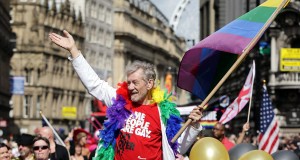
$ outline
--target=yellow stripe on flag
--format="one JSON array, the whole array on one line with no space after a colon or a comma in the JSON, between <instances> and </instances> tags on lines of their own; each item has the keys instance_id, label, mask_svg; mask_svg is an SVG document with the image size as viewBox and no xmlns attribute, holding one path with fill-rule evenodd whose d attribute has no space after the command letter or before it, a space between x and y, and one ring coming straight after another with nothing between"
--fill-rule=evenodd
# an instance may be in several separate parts
<instances>
[{"instance_id":1,"label":"yellow stripe on flag","mask_svg":"<svg viewBox=\"0 0 300 160\"><path fill-rule=\"evenodd\" d=\"M280 6L280 4L284 1L282 0L269 0L265 2L260 5L260 6L271 7L275 7L276 8ZM284 7L290 2L288 1L287 1Z\"/></svg>"}]
</instances>

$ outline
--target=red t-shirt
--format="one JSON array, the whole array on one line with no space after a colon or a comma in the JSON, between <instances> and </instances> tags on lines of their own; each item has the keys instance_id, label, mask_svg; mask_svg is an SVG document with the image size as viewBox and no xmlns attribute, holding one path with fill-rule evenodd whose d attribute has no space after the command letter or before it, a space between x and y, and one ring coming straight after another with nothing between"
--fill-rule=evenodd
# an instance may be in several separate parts
<instances>
[{"instance_id":1,"label":"red t-shirt","mask_svg":"<svg viewBox=\"0 0 300 160\"><path fill-rule=\"evenodd\" d=\"M151 105L143 105L132 109L133 114L126 120L126 123L124 128L120 130L120 133L116 141L115 156L115 160L136 160L140 159L155 160L162 160L162 137L160 119L157 104Z\"/></svg>"},{"instance_id":2,"label":"red t-shirt","mask_svg":"<svg viewBox=\"0 0 300 160\"><path fill-rule=\"evenodd\" d=\"M222 141L222 143L225 147L227 150L228 151L233 147L236 145L230 141L229 140L228 138L224 137Z\"/></svg>"}]
</instances>

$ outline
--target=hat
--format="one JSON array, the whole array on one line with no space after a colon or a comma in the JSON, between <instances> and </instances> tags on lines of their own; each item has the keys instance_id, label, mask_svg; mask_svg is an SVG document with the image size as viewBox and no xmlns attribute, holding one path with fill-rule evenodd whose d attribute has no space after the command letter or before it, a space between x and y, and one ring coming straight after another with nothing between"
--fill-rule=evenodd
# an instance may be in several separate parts
<instances>
[{"instance_id":1,"label":"hat","mask_svg":"<svg viewBox=\"0 0 300 160\"><path fill-rule=\"evenodd\" d=\"M73 141L74 139L77 143L82 137L86 136L90 136L90 133L83 129L79 128L80 129L75 129L73 135Z\"/></svg>"},{"instance_id":2,"label":"hat","mask_svg":"<svg viewBox=\"0 0 300 160\"><path fill-rule=\"evenodd\" d=\"M33 142L34 136L29 134L22 134L18 137L17 138L17 143L20 147L20 145L25 146L29 146L33 145Z\"/></svg>"}]
</instances>

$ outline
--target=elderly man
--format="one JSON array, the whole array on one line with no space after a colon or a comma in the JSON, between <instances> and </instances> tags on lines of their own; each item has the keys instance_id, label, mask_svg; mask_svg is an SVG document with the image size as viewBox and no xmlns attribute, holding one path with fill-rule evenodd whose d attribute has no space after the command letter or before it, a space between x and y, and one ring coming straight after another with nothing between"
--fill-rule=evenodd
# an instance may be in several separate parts
<instances>
[{"instance_id":1,"label":"elderly man","mask_svg":"<svg viewBox=\"0 0 300 160\"><path fill-rule=\"evenodd\" d=\"M218 123L215 124L213 130L213 137L219 140L224 145L228 152L232 147L234 147L235 144L231 142L228 138L225 137L225 128L223 124L218 122Z\"/></svg>"},{"instance_id":2,"label":"elderly man","mask_svg":"<svg viewBox=\"0 0 300 160\"><path fill-rule=\"evenodd\" d=\"M20 153L20 157L18 157L22 160L34 160L34 156L32 152L32 148L34 136L29 134L21 134L20 138L19 136L17 142L19 151Z\"/></svg>"},{"instance_id":3,"label":"elderly man","mask_svg":"<svg viewBox=\"0 0 300 160\"><path fill-rule=\"evenodd\" d=\"M104 124L104 129L101 133L101 139L96 152L95 159L99 160L116 159L155 159L174 160L177 153L184 154L193 143L202 128L197 121L201 119L202 113L200 108L195 108L188 117L194 121L184 132L177 142L172 143L171 140L180 128L181 118L178 110L175 108L176 104L171 101L167 95L155 85L156 74L153 65L139 61L134 62L126 68L127 81L119 84L119 88L115 89L106 82L100 79L87 62L77 48L73 38L67 31L63 31L65 37L59 35L54 33L50 33L49 37L53 42L67 50L71 53L72 64L84 85L91 94L98 99L104 101L108 107L107 114L108 120Z\"/></svg>"},{"instance_id":4,"label":"elderly man","mask_svg":"<svg viewBox=\"0 0 300 160\"><path fill-rule=\"evenodd\" d=\"M52 129L48 127L41 127L43 128L39 128L38 133L41 137L44 137L48 139L50 143L50 148L51 152L50 157L51 160L69 160L69 155L67 149L65 147L55 143L54 136Z\"/></svg>"}]
</instances>

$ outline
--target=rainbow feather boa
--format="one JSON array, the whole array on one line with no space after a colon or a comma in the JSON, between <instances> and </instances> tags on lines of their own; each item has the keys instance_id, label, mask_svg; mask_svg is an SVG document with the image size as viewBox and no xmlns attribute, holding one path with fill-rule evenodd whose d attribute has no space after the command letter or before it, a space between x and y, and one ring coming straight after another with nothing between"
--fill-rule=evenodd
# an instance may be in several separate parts
<instances>
[{"instance_id":1,"label":"rainbow feather boa","mask_svg":"<svg viewBox=\"0 0 300 160\"><path fill-rule=\"evenodd\" d=\"M107 116L108 120L104 124L104 130L102 130L100 136L101 140L99 142L96 153L96 157L93 157L93 160L114 160L114 151L116 140L121 129L124 127L126 120L131 114L132 102L129 100L129 96L126 82L118 84L119 88L117 90L117 97L113 101L113 105L107 109ZM171 141L172 139L179 130L181 126L179 125L182 121L179 111L175 108L176 104L172 102L172 96L158 87L157 87L152 90L152 97L153 103L157 103L159 106L161 114L161 119L166 127L166 132L169 143L175 155L177 152L178 144L177 142L173 143Z\"/></svg>"}]
</instances>

